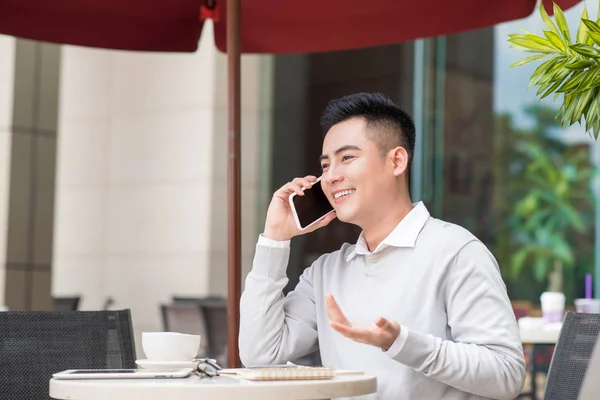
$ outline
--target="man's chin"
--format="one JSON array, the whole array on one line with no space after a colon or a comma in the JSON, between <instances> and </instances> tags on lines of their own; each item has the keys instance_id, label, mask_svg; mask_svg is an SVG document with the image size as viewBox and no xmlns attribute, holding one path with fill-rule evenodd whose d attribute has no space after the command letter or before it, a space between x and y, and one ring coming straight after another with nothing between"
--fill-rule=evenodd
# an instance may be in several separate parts
<instances>
[{"instance_id":1,"label":"man's chin","mask_svg":"<svg viewBox=\"0 0 600 400\"><path fill-rule=\"evenodd\" d=\"M349 213L340 212L339 210L336 210L336 218L341 222L353 224L354 219L355 219L353 214Z\"/></svg>"}]
</instances>

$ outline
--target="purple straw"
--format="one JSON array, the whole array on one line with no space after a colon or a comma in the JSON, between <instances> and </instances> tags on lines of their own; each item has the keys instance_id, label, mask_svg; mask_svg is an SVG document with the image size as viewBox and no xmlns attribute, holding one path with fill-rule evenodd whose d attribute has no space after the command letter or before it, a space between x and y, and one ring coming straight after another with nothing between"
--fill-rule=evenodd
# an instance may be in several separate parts
<instances>
[{"instance_id":1,"label":"purple straw","mask_svg":"<svg viewBox=\"0 0 600 400\"><path fill-rule=\"evenodd\" d=\"M587 273L585 279L585 298L587 299L591 299L592 297L592 275L591 273Z\"/></svg>"}]
</instances>

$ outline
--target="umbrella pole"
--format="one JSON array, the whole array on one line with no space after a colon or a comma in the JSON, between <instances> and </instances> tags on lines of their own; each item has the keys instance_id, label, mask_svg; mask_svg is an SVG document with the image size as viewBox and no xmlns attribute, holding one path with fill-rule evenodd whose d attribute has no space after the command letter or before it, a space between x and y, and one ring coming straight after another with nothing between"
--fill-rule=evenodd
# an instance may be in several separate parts
<instances>
[{"instance_id":1,"label":"umbrella pole","mask_svg":"<svg viewBox=\"0 0 600 400\"><path fill-rule=\"evenodd\" d=\"M241 92L241 0L227 0L227 48L228 70L228 205L228 299L227 303L228 349L228 368L241 368L238 344L239 320L239 304L241 288L241 201L240 157L241 119L240 112Z\"/></svg>"}]
</instances>

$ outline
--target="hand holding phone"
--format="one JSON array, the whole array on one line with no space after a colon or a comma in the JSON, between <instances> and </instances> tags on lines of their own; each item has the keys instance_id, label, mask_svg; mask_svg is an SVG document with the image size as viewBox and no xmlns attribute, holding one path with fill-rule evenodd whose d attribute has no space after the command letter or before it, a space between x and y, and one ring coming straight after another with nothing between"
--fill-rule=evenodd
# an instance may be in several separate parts
<instances>
[{"instance_id":1,"label":"hand holding phone","mask_svg":"<svg viewBox=\"0 0 600 400\"><path fill-rule=\"evenodd\" d=\"M299 230L303 231L309 228L321 220L334 211L321 186L321 177L319 177L310 189L303 189L303 195L299 196L294 192L290 195L289 200L296 224Z\"/></svg>"},{"instance_id":2,"label":"hand holding phone","mask_svg":"<svg viewBox=\"0 0 600 400\"><path fill-rule=\"evenodd\" d=\"M322 190L319 180L314 176L307 176L303 178L296 178L283 186L275 192L269 206L263 236L267 238L279 241L283 241L288 240L295 236L311 232L325 226L335 218L335 213L330 211L334 210L329 204L330 210L317 219L306 224L301 223L300 219L305 222L312 217L305 217L304 209L300 210L301 206L295 206L301 202L307 205L314 204L314 195L321 195L321 204L324 205L322 200L327 201ZM307 197L309 201L303 202L298 199ZM289 199L292 193L296 193L293 199ZM307 207L308 212L312 210L312 207Z\"/></svg>"}]
</instances>

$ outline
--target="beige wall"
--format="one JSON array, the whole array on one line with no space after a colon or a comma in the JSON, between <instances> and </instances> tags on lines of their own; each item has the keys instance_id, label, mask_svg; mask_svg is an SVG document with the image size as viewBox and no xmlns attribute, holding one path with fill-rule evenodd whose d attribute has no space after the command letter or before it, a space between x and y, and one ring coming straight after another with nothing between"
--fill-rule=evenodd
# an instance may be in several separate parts
<instances>
[{"instance_id":1,"label":"beige wall","mask_svg":"<svg viewBox=\"0 0 600 400\"><path fill-rule=\"evenodd\" d=\"M4 304L4 296L6 268L6 247L7 239L8 219L10 176L10 159L12 140L12 123L13 103L15 46L15 39L8 36L0 35L0 305Z\"/></svg>"},{"instance_id":2,"label":"beige wall","mask_svg":"<svg viewBox=\"0 0 600 400\"><path fill-rule=\"evenodd\" d=\"M226 75L225 56L215 50L208 25L197 53L191 54L160 54L111 51L64 46L62 59L55 227L53 295L83 295L81 309L99 309L109 295L115 299L114 308L131 308L138 347L142 331L162 329L158 303L168 301L173 294L196 296L226 293ZM269 105L261 101L261 69L269 64L269 57L245 56L243 60L243 188L244 192L243 227L244 269L248 270L256 237L261 228L257 218L259 206L256 201L260 158L259 137Z\"/></svg>"}]
</instances>

